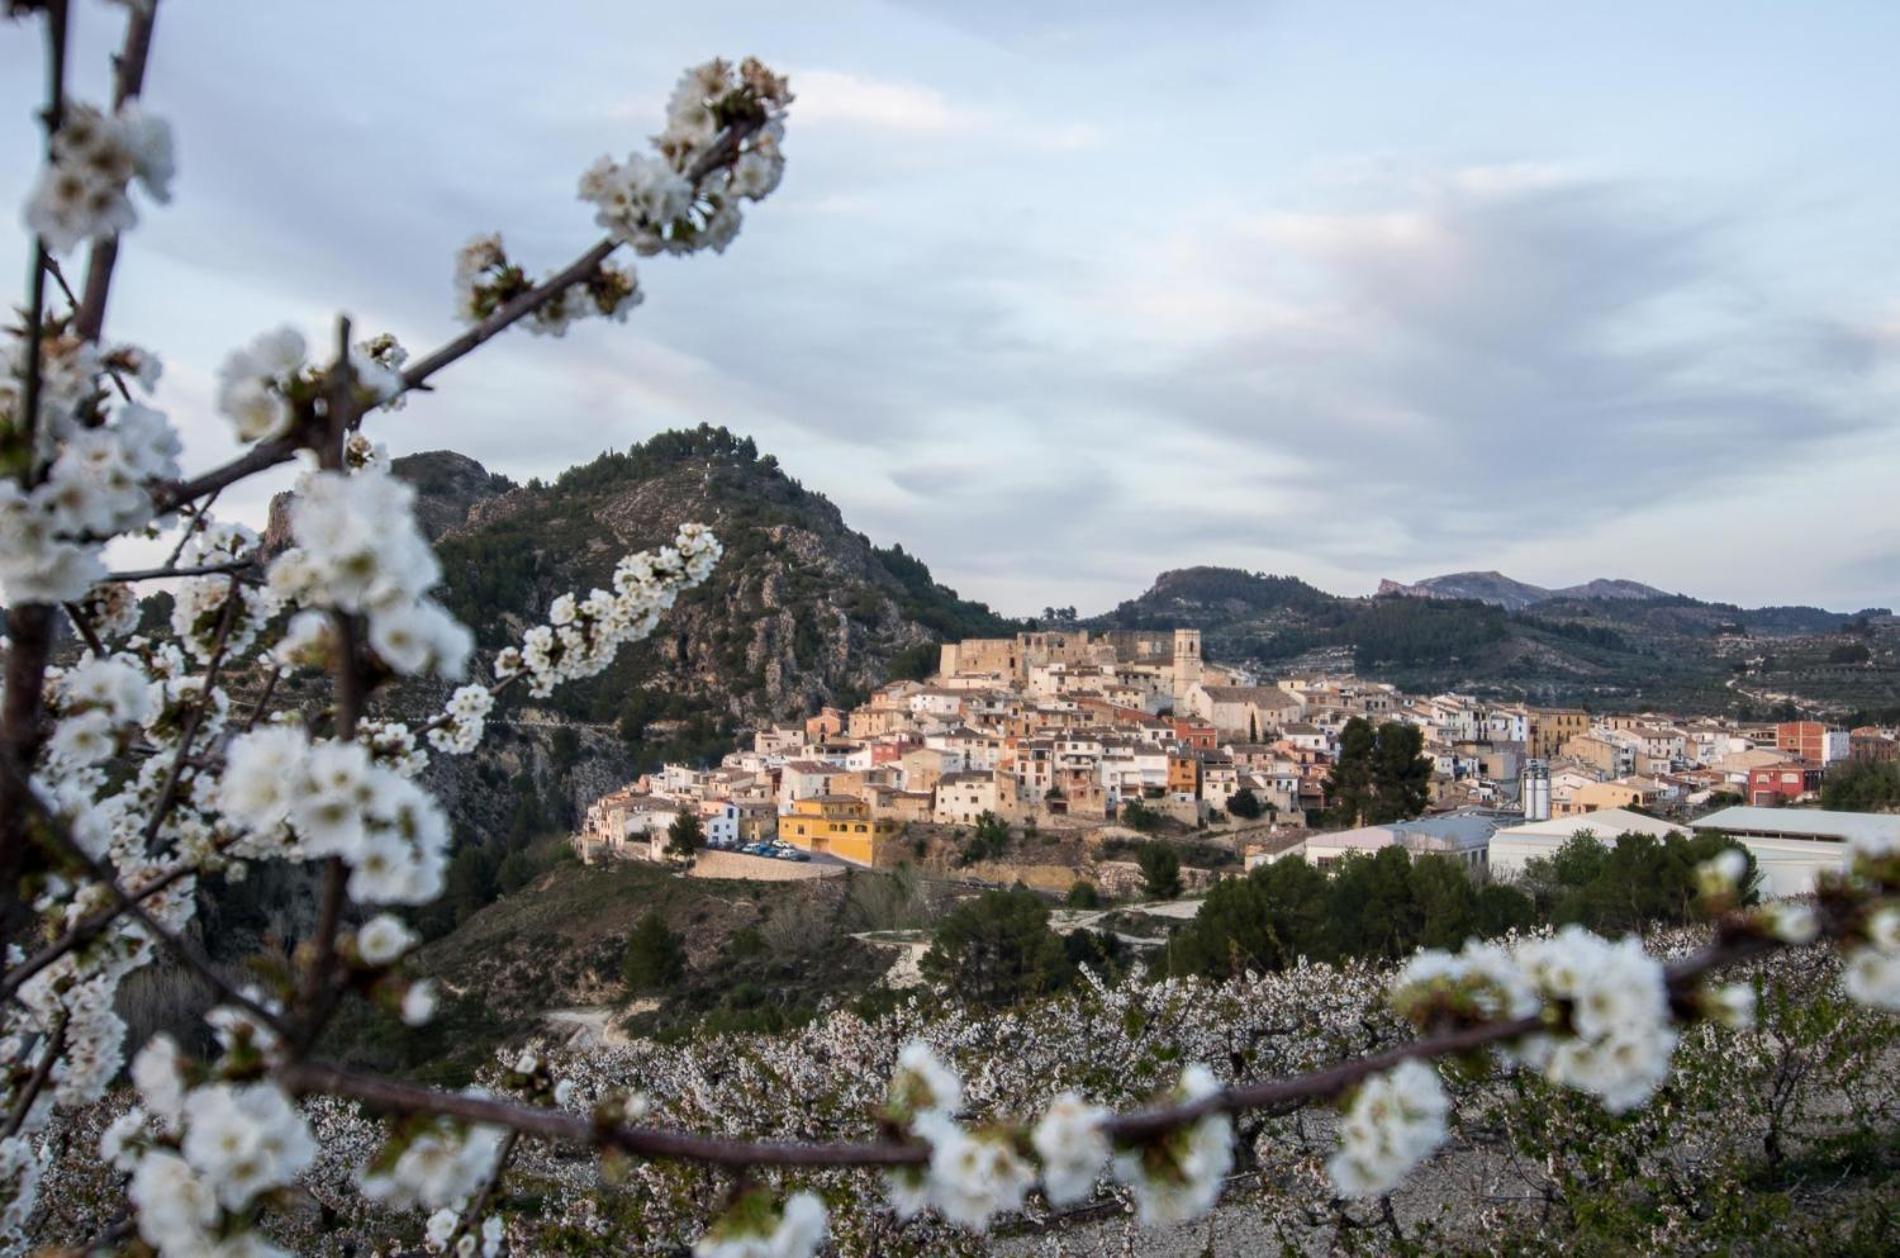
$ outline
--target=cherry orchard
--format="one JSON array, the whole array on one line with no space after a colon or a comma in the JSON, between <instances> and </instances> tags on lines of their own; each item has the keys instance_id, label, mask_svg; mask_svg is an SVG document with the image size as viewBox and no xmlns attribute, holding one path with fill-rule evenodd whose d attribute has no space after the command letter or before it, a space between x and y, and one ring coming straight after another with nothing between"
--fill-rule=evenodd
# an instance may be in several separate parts
<instances>
[{"instance_id":1,"label":"cherry orchard","mask_svg":"<svg viewBox=\"0 0 1900 1258\"><path fill-rule=\"evenodd\" d=\"M1815 903L1738 908L1736 859L1711 861L1702 890L1718 927L1710 948L1666 966L1638 946L1578 932L1413 959L1391 994L1420 1037L1387 1051L1288 1078L1226 1082L1190 1061L1142 1108L1121 1115L1067 1092L1036 1116L971 1119L957 1075L921 1041L904 1050L863 1142L785 1143L695 1134L648 1125L645 1098L622 1090L574 1111L575 1084L524 1053L485 1091L447 1093L322 1062L313 1051L344 1001L371 1002L418 1026L434 1014L435 990L403 968L417 935L399 913L438 896L452 837L445 812L419 779L432 757L476 749L499 692L517 685L535 698L604 669L714 569L721 547L705 528L684 524L668 545L620 560L607 588L565 594L477 680L472 637L434 597L442 572L369 424L510 326L557 336L577 317L623 319L642 302L637 273L611 259L723 252L781 178L788 85L759 63L706 62L680 78L651 144L581 173L577 192L605 236L537 281L491 233L463 246L448 286L463 332L418 358L384 335L355 339L346 319L319 351L294 327L253 334L220 368L215 404L246 450L228 463L186 478L175 429L149 401L161 371L154 353L103 338L117 254L144 201L167 201L177 169L171 130L139 101L160 0L127 2L110 107L66 99L69 0L12 0L8 11L38 26L47 48L44 164L22 213L35 242L23 325L10 333L0 387L0 591L10 614L0 732L0 915L8 1002L0 1017L0 1245L25 1243L56 1116L95 1108L125 1073L138 1100L101 1135L99 1157L124 1176L130 1234L164 1254L270 1254L272 1223L325 1152L312 1120L329 1097L366 1102L386 1117L378 1145L350 1169L354 1189L439 1249L495 1255L508 1245L507 1218L489 1207L520 1140L572 1141L618 1157L682 1159L739 1172L695 1249L701 1256L812 1255L830 1226L817 1195L780 1195L746 1173L764 1166L875 1167L897 1216L928 1212L977 1233L1040 1192L1060 1204L1118 1185L1146 1224L1184 1222L1210 1210L1235 1159L1234 1113L1344 1102L1332 1181L1344 1197L1383 1194L1444 1142L1447 1099L1433 1060L1445 1056L1540 1073L1619 1112L1644 1103L1665 1076L1686 1021L1746 1019L1747 997L1709 982L1720 966L1823 937L1847 950L1846 990L1872 1007L1900 1008L1900 853L1864 848ZM189 932L202 895L276 860L310 866L321 880L315 926L282 964L240 987L209 961ZM132 1045L114 1003L121 982L163 952L214 992L208 1055L194 1056L165 1034ZM252 530L212 517L224 487L300 459L287 549L268 557ZM413 724L392 718L382 696L410 679L457 686L435 716ZM171 537L170 558L157 569L112 573L105 560L112 539ZM176 587L168 632L141 635L136 583L164 579ZM272 706L281 679L329 678L321 703ZM55 656L55 625L63 616L82 645ZM71 286L61 264L85 251L84 280Z\"/></svg>"}]
</instances>

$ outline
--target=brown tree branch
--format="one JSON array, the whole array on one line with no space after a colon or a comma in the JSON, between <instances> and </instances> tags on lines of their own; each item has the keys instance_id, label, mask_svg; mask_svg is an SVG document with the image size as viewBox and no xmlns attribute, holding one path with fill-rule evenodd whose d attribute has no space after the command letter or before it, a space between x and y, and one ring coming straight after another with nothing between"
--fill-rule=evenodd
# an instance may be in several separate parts
<instances>
[{"instance_id":1,"label":"brown tree branch","mask_svg":"<svg viewBox=\"0 0 1900 1258\"><path fill-rule=\"evenodd\" d=\"M180 569L169 565L164 567L108 573L99 583L128 583L150 580L252 572L260 568L260 562L254 557Z\"/></svg>"},{"instance_id":2,"label":"brown tree branch","mask_svg":"<svg viewBox=\"0 0 1900 1258\"><path fill-rule=\"evenodd\" d=\"M54 1067L65 1046L64 1042L68 1024L68 1015L61 1011L47 1035L45 1048L32 1075L27 1081L7 1118L4 1130L0 1132L0 1139L10 1139L21 1131L30 1115L33 1105L49 1080Z\"/></svg>"},{"instance_id":3,"label":"brown tree branch","mask_svg":"<svg viewBox=\"0 0 1900 1258\"><path fill-rule=\"evenodd\" d=\"M299 991L300 1016L290 1050L299 1056L314 1047L342 995L328 982L335 963L337 941L346 904L347 865L334 855L325 864L318 919L308 964ZM335 735L341 741L352 741L367 699L369 684L361 643L360 616L340 609L331 612L337 635L335 675ZM354 375L350 360L350 319L339 317L336 353L330 372L326 414L327 432L318 453L320 466L335 473L343 470L345 445L356 418Z\"/></svg>"},{"instance_id":4,"label":"brown tree branch","mask_svg":"<svg viewBox=\"0 0 1900 1258\"><path fill-rule=\"evenodd\" d=\"M125 42L115 60L113 112L140 94L149 56L158 0L150 0L145 4L131 5ZM94 242L90 252L83 300L79 302L74 329L85 340L98 341L102 334L106 307L119 247L118 236Z\"/></svg>"},{"instance_id":5,"label":"brown tree branch","mask_svg":"<svg viewBox=\"0 0 1900 1258\"><path fill-rule=\"evenodd\" d=\"M584 279L618 248L612 237L599 240L565 269L496 310L493 314L407 367L402 374L403 392L424 388L431 377L563 294L571 285ZM306 445L297 435L287 434L260 443L224 465L171 486L153 497L160 516L256 473L289 461ZM740 146L763 126L763 119L739 123L725 131L685 173L696 188L704 179L737 156Z\"/></svg>"},{"instance_id":6,"label":"brown tree branch","mask_svg":"<svg viewBox=\"0 0 1900 1258\"><path fill-rule=\"evenodd\" d=\"M0 1001L6 1000L36 974L69 953L91 942L127 910L121 906L125 900L142 902L200 870L191 864L178 864L132 890L126 890L121 885L113 895L114 903L83 918L57 939L6 972L0 979ZM230 846L236 840L229 840L219 845L220 849Z\"/></svg>"},{"instance_id":7,"label":"brown tree branch","mask_svg":"<svg viewBox=\"0 0 1900 1258\"><path fill-rule=\"evenodd\" d=\"M0 952L28 917L18 883L27 869L28 845L25 823L27 780L40 743L45 673L50 657L53 628L52 608L42 604L21 604L8 610L9 648L6 662L4 698L0 698L0 765L9 771L0 776ZM39 477L37 435L42 377L45 287L50 254L43 239L33 241L26 328L26 351L19 420L26 452L19 478L22 487L32 487ZM53 140L63 118L68 13L66 0L49 0L47 7L48 98L45 113L45 161L51 165Z\"/></svg>"},{"instance_id":8,"label":"brown tree branch","mask_svg":"<svg viewBox=\"0 0 1900 1258\"><path fill-rule=\"evenodd\" d=\"M82 608L76 603L68 602L63 604L63 608L70 622L86 643L90 651L97 657L104 658L109 652L100 638Z\"/></svg>"}]
</instances>

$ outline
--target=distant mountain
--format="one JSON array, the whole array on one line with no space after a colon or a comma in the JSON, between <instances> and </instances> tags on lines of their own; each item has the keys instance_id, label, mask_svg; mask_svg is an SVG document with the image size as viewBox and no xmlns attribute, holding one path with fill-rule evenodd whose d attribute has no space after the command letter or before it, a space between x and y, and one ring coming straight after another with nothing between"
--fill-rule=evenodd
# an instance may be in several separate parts
<instances>
[{"instance_id":1,"label":"distant mountain","mask_svg":"<svg viewBox=\"0 0 1900 1258\"><path fill-rule=\"evenodd\" d=\"M1646 600L1670 597L1666 592L1638 582L1619 579L1597 579L1575 586L1553 589L1518 581L1495 571L1453 573L1410 583L1382 580L1377 592L1381 596L1464 599L1500 606L1515 611L1543 602L1559 599L1623 599Z\"/></svg>"},{"instance_id":2,"label":"distant mountain","mask_svg":"<svg viewBox=\"0 0 1900 1258\"><path fill-rule=\"evenodd\" d=\"M1767 712L1798 698L1808 708L1883 710L1900 704L1900 623L1881 608L1848 615L1811 607L1744 608L1668 594L1637 582L1605 579L1559 590L1532 586L1493 572L1454 574L1408 585L1387 581L1373 598L1337 597L1298 579L1228 568L1198 567L1163 572L1147 591L1082 624L1103 628L1200 627L1210 660L1254 666L1264 673L1345 669L1417 690L1458 689L1545 703ZM1855 663L1864 644L1872 659Z\"/></svg>"}]
</instances>

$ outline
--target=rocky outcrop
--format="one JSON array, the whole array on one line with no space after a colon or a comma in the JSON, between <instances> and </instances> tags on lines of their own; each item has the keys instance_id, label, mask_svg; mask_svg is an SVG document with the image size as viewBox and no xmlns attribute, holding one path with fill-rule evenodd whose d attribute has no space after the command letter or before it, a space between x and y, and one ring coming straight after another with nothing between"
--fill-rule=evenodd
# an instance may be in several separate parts
<instances>
[{"instance_id":1,"label":"rocky outcrop","mask_svg":"<svg viewBox=\"0 0 1900 1258\"><path fill-rule=\"evenodd\" d=\"M985 607L957 598L901 549L881 550L847 526L835 504L806 489L742 437L704 426L692 432L663 434L624 453L612 452L554 479L491 493L461 493L466 506L437 542L445 573L444 601L494 649L542 617L558 593L606 586L622 555L665 544L689 520L711 526L727 551L708 583L679 601L654 636L600 677L562 690L549 710L680 743L682 731L723 725L735 730L808 714L824 704L850 702L887 679L894 661L946 637L1014 630ZM426 504L434 491L419 482Z\"/></svg>"},{"instance_id":2,"label":"rocky outcrop","mask_svg":"<svg viewBox=\"0 0 1900 1258\"><path fill-rule=\"evenodd\" d=\"M441 450L414 454L394 459L391 464L393 474L417 487L416 517L423 534L433 542L452 528L465 524L474 506L514 489L514 482L499 473L491 473L474 459L454 451ZM271 498L263 541L267 552L274 553L290 545L288 514L293 495L282 491Z\"/></svg>"}]
</instances>

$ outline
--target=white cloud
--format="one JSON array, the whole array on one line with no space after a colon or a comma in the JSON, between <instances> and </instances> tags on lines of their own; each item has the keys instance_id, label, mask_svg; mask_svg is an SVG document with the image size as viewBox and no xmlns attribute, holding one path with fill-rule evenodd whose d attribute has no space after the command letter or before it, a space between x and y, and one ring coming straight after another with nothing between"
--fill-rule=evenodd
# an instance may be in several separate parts
<instances>
[{"instance_id":1,"label":"white cloud","mask_svg":"<svg viewBox=\"0 0 1900 1258\"><path fill-rule=\"evenodd\" d=\"M834 126L860 127L922 135L939 135L976 130L991 125L989 114L952 105L942 92L920 84L876 79L848 72L829 70L798 70L790 75L796 97L796 118L799 128Z\"/></svg>"}]
</instances>

